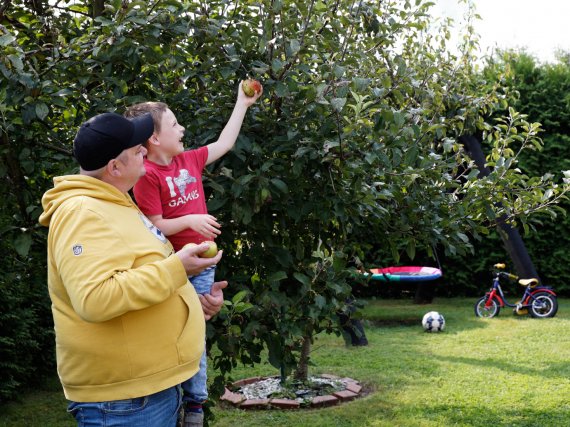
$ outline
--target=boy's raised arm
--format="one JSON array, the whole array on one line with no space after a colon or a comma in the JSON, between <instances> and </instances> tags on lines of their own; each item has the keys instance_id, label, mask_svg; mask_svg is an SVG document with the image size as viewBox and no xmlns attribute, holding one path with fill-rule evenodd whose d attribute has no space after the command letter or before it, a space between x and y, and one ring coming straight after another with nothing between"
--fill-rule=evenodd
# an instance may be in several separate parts
<instances>
[{"instance_id":1,"label":"boy's raised arm","mask_svg":"<svg viewBox=\"0 0 570 427\"><path fill-rule=\"evenodd\" d=\"M256 102L263 92L263 87L252 96L250 97L245 94L242 88L242 82L239 83L238 90L238 95L236 103L231 116L221 133L219 139L215 142L208 145L208 157L206 162L206 166L217 160L233 148L240 131L247 109Z\"/></svg>"}]
</instances>

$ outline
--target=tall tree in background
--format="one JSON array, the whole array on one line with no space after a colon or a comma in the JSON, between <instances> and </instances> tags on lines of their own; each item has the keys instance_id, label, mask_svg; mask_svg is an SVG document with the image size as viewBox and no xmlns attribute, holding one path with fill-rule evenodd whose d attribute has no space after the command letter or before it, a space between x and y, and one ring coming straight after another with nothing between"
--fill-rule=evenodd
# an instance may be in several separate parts
<instances>
[{"instance_id":1,"label":"tall tree in background","mask_svg":"<svg viewBox=\"0 0 570 427\"><path fill-rule=\"evenodd\" d=\"M487 60L481 75L488 86L499 86L511 106L528 116L528 120L541 123L540 137L542 142L540 149L524 150L517 154L518 166L523 173L530 175L542 175L570 169L570 157L568 153L570 140L570 114L568 93L570 92L570 64L567 53L559 52L557 63L541 63L535 58L523 51L502 51ZM570 288L567 278L570 273L566 260L570 245L570 236L567 231L569 218L557 210L547 214L535 217L536 221L521 228L525 244L540 276L544 283L555 288L561 295L568 295ZM474 285L489 279L489 267L499 260L505 260L506 254L497 236L493 235L475 244L476 257L468 260L458 257L452 261L458 268L447 268L448 277L455 283L467 281L463 277L469 278ZM507 113L507 108L499 108L493 113L494 117L499 117ZM559 206L567 210L569 205L567 199L562 199ZM486 144L483 150L488 151L491 144Z\"/></svg>"}]
</instances>

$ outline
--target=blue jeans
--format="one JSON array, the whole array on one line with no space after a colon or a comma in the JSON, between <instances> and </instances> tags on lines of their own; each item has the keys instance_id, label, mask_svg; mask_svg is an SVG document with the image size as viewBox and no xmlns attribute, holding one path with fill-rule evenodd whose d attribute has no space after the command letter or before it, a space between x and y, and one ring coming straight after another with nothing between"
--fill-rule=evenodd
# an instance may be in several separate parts
<instances>
[{"instance_id":1,"label":"blue jeans","mask_svg":"<svg viewBox=\"0 0 570 427\"><path fill-rule=\"evenodd\" d=\"M199 371L191 378L182 383L183 395L183 401L195 404L202 404L208 399L207 382L207 355L205 350L201 357ZM215 265L194 276L190 276L189 279L198 294L210 294L215 275Z\"/></svg>"},{"instance_id":2,"label":"blue jeans","mask_svg":"<svg viewBox=\"0 0 570 427\"><path fill-rule=\"evenodd\" d=\"M68 411L76 419L78 427L176 427L181 404L181 391L179 386L175 386L148 396L138 398L101 402L69 402Z\"/></svg>"}]
</instances>

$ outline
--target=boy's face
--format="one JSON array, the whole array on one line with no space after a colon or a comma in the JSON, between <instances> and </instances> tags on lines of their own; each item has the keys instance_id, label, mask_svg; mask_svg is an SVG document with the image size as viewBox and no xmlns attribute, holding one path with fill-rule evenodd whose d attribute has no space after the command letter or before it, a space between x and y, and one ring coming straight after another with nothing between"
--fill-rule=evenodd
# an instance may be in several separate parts
<instances>
[{"instance_id":1,"label":"boy's face","mask_svg":"<svg viewBox=\"0 0 570 427\"><path fill-rule=\"evenodd\" d=\"M165 154L172 156L182 153L184 150L182 139L184 134L185 128L178 123L174 114L169 108L163 114L161 119L160 132L154 133L160 144L161 151Z\"/></svg>"}]
</instances>

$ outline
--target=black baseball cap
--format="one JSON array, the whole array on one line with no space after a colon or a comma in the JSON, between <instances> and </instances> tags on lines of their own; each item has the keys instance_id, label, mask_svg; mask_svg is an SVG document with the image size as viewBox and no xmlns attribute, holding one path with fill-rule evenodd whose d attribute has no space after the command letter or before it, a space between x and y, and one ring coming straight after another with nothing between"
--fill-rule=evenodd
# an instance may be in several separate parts
<instances>
[{"instance_id":1,"label":"black baseball cap","mask_svg":"<svg viewBox=\"0 0 570 427\"><path fill-rule=\"evenodd\" d=\"M73 153L82 168L87 171L92 171L103 167L111 160L115 158L124 150L146 142L154 131L154 123L150 113L128 119L116 113L103 113L92 118L82 124L74 140Z\"/></svg>"}]
</instances>

